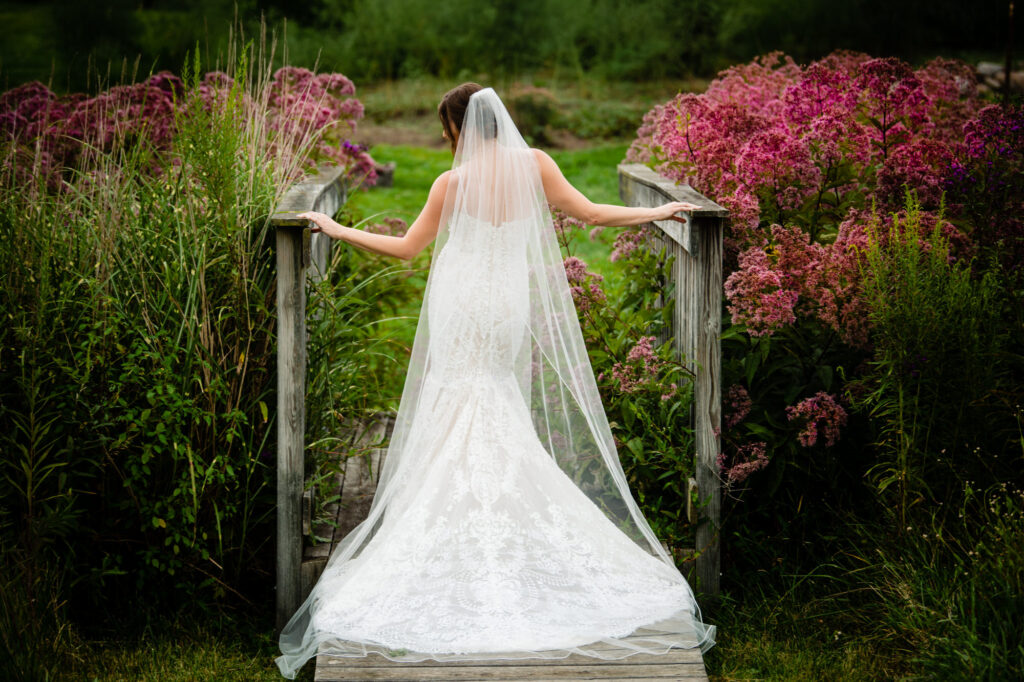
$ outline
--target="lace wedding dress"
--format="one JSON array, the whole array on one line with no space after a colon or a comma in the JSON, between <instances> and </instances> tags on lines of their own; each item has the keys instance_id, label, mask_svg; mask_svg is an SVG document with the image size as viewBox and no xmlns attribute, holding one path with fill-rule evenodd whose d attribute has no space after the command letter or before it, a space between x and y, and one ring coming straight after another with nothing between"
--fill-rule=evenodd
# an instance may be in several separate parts
<instances>
[{"instance_id":1,"label":"lace wedding dress","mask_svg":"<svg viewBox=\"0 0 1024 682\"><path fill-rule=\"evenodd\" d=\"M486 89L472 96L459 142L405 388L388 453L369 515L337 548L310 595L282 631L279 669L288 679L317 652L343 656L382 655L397 661L564 657L574 653L617 659L637 652L662 653L673 647L711 647L715 628L703 624L691 589L656 539L629 492L600 401L564 273L534 158L493 90Z\"/></svg>"}]
</instances>

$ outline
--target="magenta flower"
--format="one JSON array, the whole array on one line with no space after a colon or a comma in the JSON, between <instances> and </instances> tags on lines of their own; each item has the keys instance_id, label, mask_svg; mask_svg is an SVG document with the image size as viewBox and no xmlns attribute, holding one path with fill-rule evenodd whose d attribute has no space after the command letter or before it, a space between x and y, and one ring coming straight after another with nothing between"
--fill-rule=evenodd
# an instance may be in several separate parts
<instances>
[{"instance_id":1,"label":"magenta flower","mask_svg":"<svg viewBox=\"0 0 1024 682\"><path fill-rule=\"evenodd\" d=\"M769 462L766 452L767 446L765 442L759 441L739 446L735 458L737 462L729 466L727 457L724 452L719 454L717 458L717 465L721 475L729 485L740 483L747 479L752 474L765 468Z\"/></svg>"},{"instance_id":2,"label":"magenta flower","mask_svg":"<svg viewBox=\"0 0 1024 682\"><path fill-rule=\"evenodd\" d=\"M787 416L790 421L803 421L804 426L798 435L798 440L803 447L812 447L817 443L819 438L823 437L827 446L832 446L839 440L841 427L845 426L847 422L847 413L831 394L819 391L815 396L805 399L796 405L786 408Z\"/></svg>"},{"instance_id":3,"label":"magenta flower","mask_svg":"<svg viewBox=\"0 0 1024 682\"><path fill-rule=\"evenodd\" d=\"M656 340L652 335L641 338L629 351L625 362L618 362L614 364L611 371L612 377L618 385L618 389L624 393L634 393L649 385L657 383L657 378L665 363L658 357L653 345ZM660 394L663 401L670 399L674 395L677 388L673 383L669 392Z\"/></svg>"},{"instance_id":4,"label":"magenta flower","mask_svg":"<svg viewBox=\"0 0 1024 682\"><path fill-rule=\"evenodd\" d=\"M613 262L628 257L644 245L648 237L648 229L642 226L634 229L623 229L616 237L609 260Z\"/></svg>"},{"instance_id":5,"label":"magenta flower","mask_svg":"<svg viewBox=\"0 0 1024 682\"><path fill-rule=\"evenodd\" d=\"M584 312L590 309L591 305L604 303L607 297L599 284L604 280L601 275L588 271L585 263L577 257L571 256L565 259L563 263L571 294L574 302L579 311Z\"/></svg>"},{"instance_id":6,"label":"magenta flower","mask_svg":"<svg viewBox=\"0 0 1024 682\"><path fill-rule=\"evenodd\" d=\"M743 421L749 413L752 407L752 401L746 388L737 383L729 388L726 393L724 402L725 410L725 423L726 427L731 429Z\"/></svg>"}]
</instances>

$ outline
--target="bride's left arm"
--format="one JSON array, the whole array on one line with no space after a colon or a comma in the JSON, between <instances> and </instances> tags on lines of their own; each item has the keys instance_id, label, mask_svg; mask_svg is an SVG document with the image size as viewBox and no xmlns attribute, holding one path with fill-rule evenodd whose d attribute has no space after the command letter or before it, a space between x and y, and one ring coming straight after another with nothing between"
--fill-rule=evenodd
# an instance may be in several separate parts
<instances>
[{"instance_id":1,"label":"bride's left arm","mask_svg":"<svg viewBox=\"0 0 1024 682\"><path fill-rule=\"evenodd\" d=\"M671 202L658 207L627 207L608 204L597 204L592 202L568 182L554 160L544 152L535 148L534 152L540 169L544 192L549 203L564 212L590 225L599 226L628 226L646 223L656 220L673 219L682 222L686 222L675 213L697 210L699 206L685 202Z\"/></svg>"},{"instance_id":2,"label":"bride's left arm","mask_svg":"<svg viewBox=\"0 0 1024 682\"><path fill-rule=\"evenodd\" d=\"M305 212L297 215L313 222L312 232L322 232L334 239L339 239L359 248L382 255L396 257L407 260L411 259L421 252L436 237L446 192L451 171L447 171L436 179L432 186L426 203L419 215L403 236L399 237L369 233L362 230L340 225L328 216L318 212Z\"/></svg>"}]
</instances>

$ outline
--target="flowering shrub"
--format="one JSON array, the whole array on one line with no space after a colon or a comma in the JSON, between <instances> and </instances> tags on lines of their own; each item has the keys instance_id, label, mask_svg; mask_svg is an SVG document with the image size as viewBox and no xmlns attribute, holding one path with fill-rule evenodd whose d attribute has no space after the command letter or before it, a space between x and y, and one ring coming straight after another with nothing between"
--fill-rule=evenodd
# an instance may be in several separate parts
<instances>
[{"instance_id":1,"label":"flowering shrub","mask_svg":"<svg viewBox=\"0 0 1024 682\"><path fill-rule=\"evenodd\" d=\"M963 125L963 138L943 183L954 219L973 227L971 238L982 252L990 252L999 259L1003 271L1018 279L1024 271L1024 109L988 105Z\"/></svg>"},{"instance_id":2,"label":"flowering shrub","mask_svg":"<svg viewBox=\"0 0 1024 682\"><path fill-rule=\"evenodd\" d=\"M954 261L998 251L1010 271L1023 260L1021 202L1024 198L1024 115L1021 110L985 105L977 91L972 68L960 62L936 58L917 70L898 60L839 51L804 67L778 52L723 71L703 94L681 94L649 111L626 158L647 163L666 176L688 184L731 210L731 223L726 234L726 301L731 323L751 341L726 333L726 372L742 378L761 409L727 412L723 472L727 482L742 480L730 472L738 463L761 462L753 446L768 439L769 457L797 447L833 447L846 423L846 411L831 397L841 388L836 376L854 377L873 348L872 299L865 294L866 255L872 243L911 242L926 250L931 240L921 238L939 229ZM730 357L730 353L756 351L762 358Z\"/></svg>"},{"instance_id":3,"label":"flowering shrub","mask_svg":"<svg viewBox=\"0 0 1024 682\"><path fill-rule=\"evenodd\" d=\"M82 165L84 155L99 153L144 151L158 155L169 153L189 97L182 79L164 70L137 84L115 86L92 97L77 93L60 97L36 81L0 94L0 168L27 183L42 177L52 189L57 189L72 170ZM352 82L341 74L315 74L305 69L286 67L277 70L257 101L240 89L231 76L217 70L196 78L193 95L205 111L229 112L239 120L259 116L264 119L264 128L274 154L283 151L303 159L308 169L325 162L346 167L352 182L372 184L376 177L373 161L365 149L346 140L364 113ZM149 170L159 174L162 165L153 162Z\"/></svg>"},{"instance_id":4,"label":"flowering shrub","mask_svg":"<svg viewBox=\"0 0 1024 682\"><path fill-rule=\"evenodd\" d=\"M896 59L871 59L867 55L839 52L803 68L778 52L723 72L702 95L682 94L648 113L628 154L630 160L650 163L664 175L689 184L731 210L732 222L729 244L734 253L754 245L767 245L764 225L798 223L816 241L830 242L851 209L867 209L873 200L882 209L897 209L903 204L904 186L916 191L926 210L937 210L943 181L961 138L961 128L981 107L970 68L962 63L937 59L917 71Z\"/></svg>"},{"instance_id":5,"label":"flowering shrub","mask_svg":"<svg viewBox=\"0 0 1024 682\"><path fill-rule=\"evenodd\" d=\"M578 310L582 312L588 311L592 305L604 303L606 299L605 293L601 287L603 276L589 271L585 263L574 255L565 258L563 263L570 288L570 292Z\"/></svg>"},{"instance_id":6,"label":"flowering shrub","mask_svg":"<svg viewBox=\"0 0 1024 682\"><path fill-rule=\"evenodd\" d=\"M725 325L722 332L724 401L718 466L724 489L722 563L735 578L736 594L749 593L749 576L777 571L789 591L795 574L810 583L838 559L842 574L828 577L829 611L866 614L853 620L877 637L879 621L888 629L907 609L906 584L952 584L987 567L977 537L999 557L998 586L1018 584L1017 536L988 534L1006 499L1017 503L1022 484L1024 361L1024 112L1019 105L990 105L977 93L972 68L939 58L916 70L898 60L841 52L804 67L777 53L722 72L703 95L683 94L649 111L628 154L730 208L732 221L725 234ZM954 614L980 642L1013 631L1009 608L978 616L972 592ZM921 612L957 601L940 589ZM878 594L888 594L886 615L872 610ZM934 637L937 650L948 650L949 629ZM920 642L929 625L902 627ZM835 584L846 594L870 597L835 600Z\"/></svg>"}]
</instances>

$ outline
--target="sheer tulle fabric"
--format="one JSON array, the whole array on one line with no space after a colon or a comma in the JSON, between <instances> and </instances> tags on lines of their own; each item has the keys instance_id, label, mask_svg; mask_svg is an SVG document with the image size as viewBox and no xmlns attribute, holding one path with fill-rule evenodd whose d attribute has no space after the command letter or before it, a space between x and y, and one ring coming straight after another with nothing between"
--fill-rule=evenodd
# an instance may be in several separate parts
<instances>
[{"instance_id":1,"label":"sheer tulle fabric","mask_svg":"<svg viewBox=\"0 0 1024 682\"><path fill-rule=\"evenodd\" d=\"M613 659L640 652L660 653L674 647L708 649L714 642L714 627L703 624L691 589L654 535L630 493L603 410L566 279L536 161L495 92L488 87L471 98L453 166L409 368L391 442L368 517L335 550L316 586L281 632L278 667L288 679L317 652L349 657L377 653L396 661L563 658L573 653Z\"/></svg>"}]
</instances>

